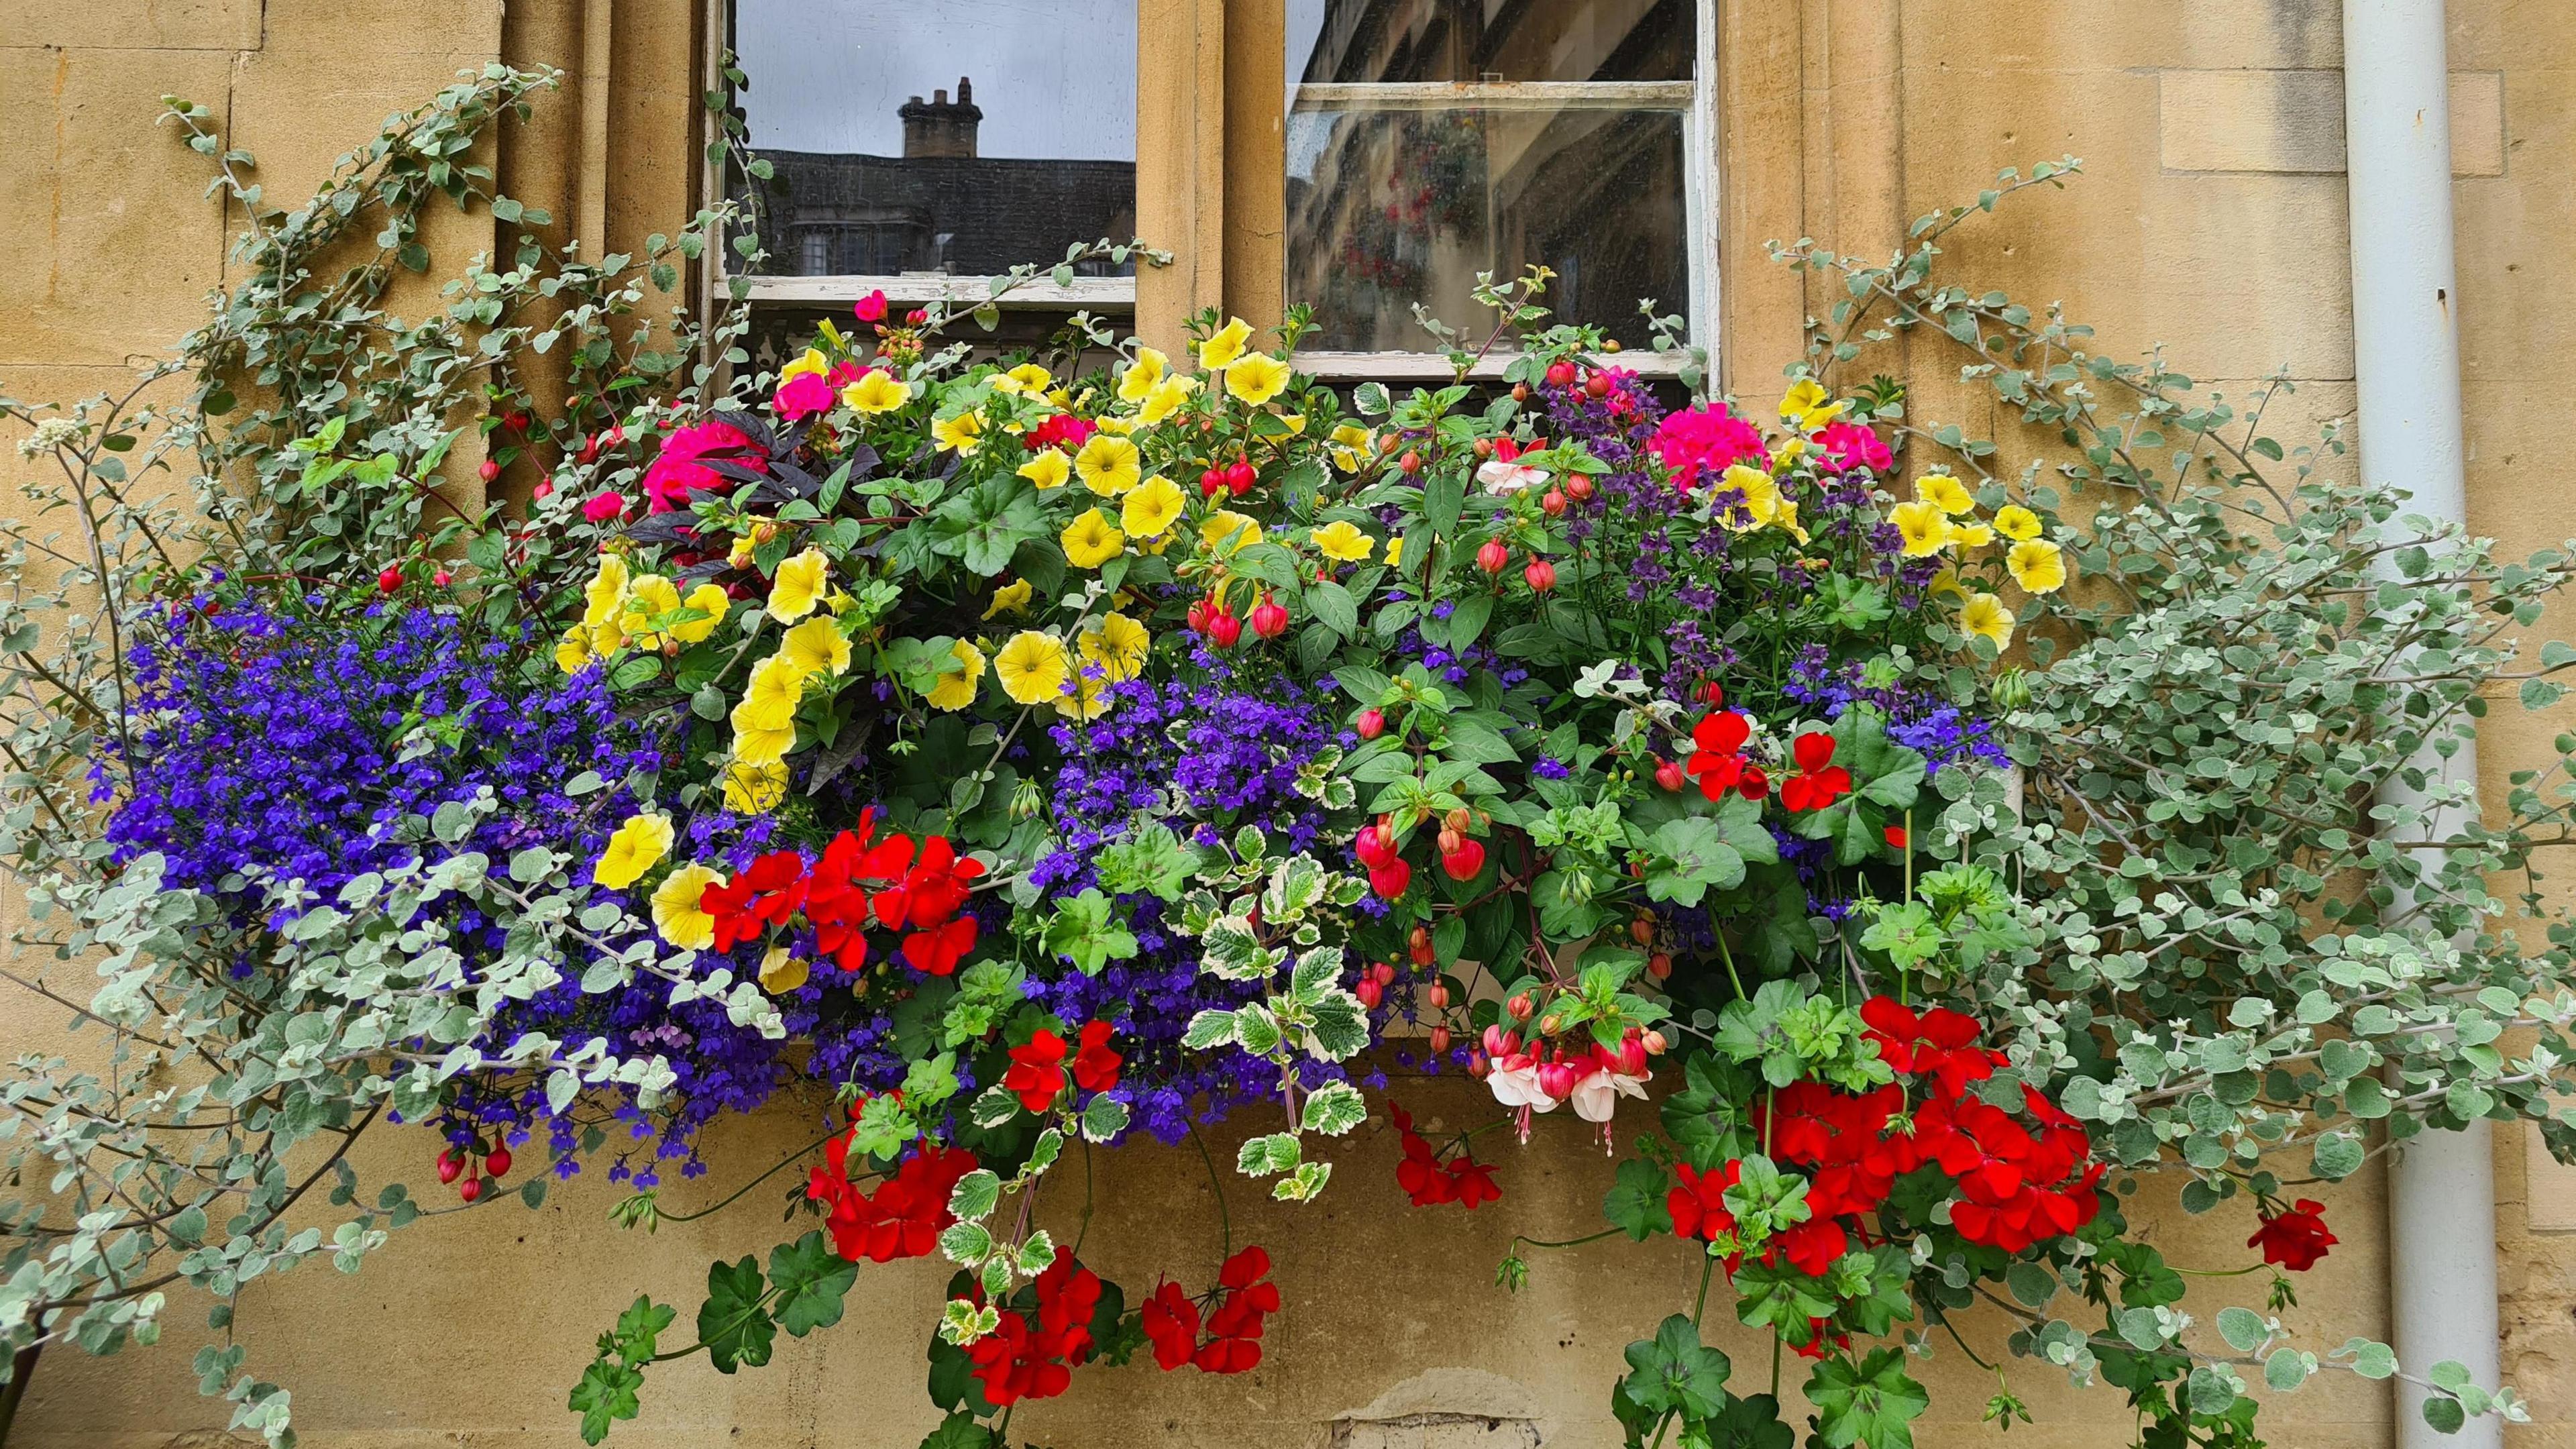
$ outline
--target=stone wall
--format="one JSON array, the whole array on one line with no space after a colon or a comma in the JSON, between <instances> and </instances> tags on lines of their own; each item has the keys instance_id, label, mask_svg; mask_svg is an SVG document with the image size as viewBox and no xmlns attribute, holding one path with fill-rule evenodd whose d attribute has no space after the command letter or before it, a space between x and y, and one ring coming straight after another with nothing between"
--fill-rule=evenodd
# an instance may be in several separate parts
<instances>
[{"instance_id":1,"label":"stone wall","mask_svg":"<svg viewBox=\"0 0 2576 1449\"><path fill-rule=\"evenodd\" d=\"M1748 397L1766 398L1823 291L1761 259L1764 240L1812 234L1853 252L1887 252L1915 213L1972 196L2000 166L2077 152L2090 176L1956 236L1963 276L2034 302L2061 298L2117 354L2164 342L2183 369L2235 391L2281 368L2300 385L2281 435L2348 412L2353 398L2336 3L2324 0L1722 0L1726 374ZM505 185L618 248L682 221L692 201L702 27L688 0L533 0L422 7L381 0L0 0L0 387L25 398L94 392L193 325L225 270L231 218L203 197L204 163L152 123L165 91L206 103L259 160L271 197L296 197L381 119L492 56L565 68L568 86L499 149ZM1392 1140L1363 1135L1321 1206L1292 1212L1235 1192L1233 1237L1271 1246L1287 1300L1263 1369L1239 1379L1100 1370L1015 1421L1034 1441L1069 1446L1591 1446L1617 1442L1603 1406L1624 1343L1688 1300L1688 1255L1611 1243L1533 1257L1529 1290L1511 1299L1489 1285L1508 1240L1592 1231L1609 1164L1572 1122L1549 1122L1529 1149L1505 1152L1503 1203L1442 1224L1439 1252L1391 1187ZM765 1188L719 1215L642 1238L603 1221L617 1193L592 1176L530 1213L508 1199L413 1227L354 1279L315 1265L246 1299L240 1320L257 1372L293 1387L305 1442L319 1449L529 1448L577 1443L561 1404L594 1335L638 1291L689 1305L708 1258L766 1244L783 1197ZM2556 271L2576 236L2576 13L2561 0L2454 0L2451 53L2472 524L2520 549L2556 542L2576 489L2545 435L2576 372L2576 318ZM1256 92L1277 95L1276 56L1173 49L1258 32L1277 0L1149 0L1143 226L1180 264L1143 282L1147 329L1168 329L1179 302L1275 308L1277 234L1259 208L1277 173L1226 176L1263 158ZM631 1449L716 1445L910 1445L929 1422L920 1354L943 1274L919 1262L865 1270L846 1322L733 1379L694 1363L656 1372L644 1419L615 1433ZM2498 1139L2507 1377L2537 1403L2514 1449L2576 1443L2576 1180L2513 1132ZM104 1362L50 1354L18 1425L44 1449L156 1449L224 1421L188 1371L197 1307L178 1305L165 1346ZM1134 1286L1166 1268L1201 1277L1220 1249L1197 1154L1145 1146L1100 1165L1085 1254ZM2384 1333L2386 1257L2376 1166L2328 1195L2341 1246L2301 1287L2293 1325ZM2276 1406L2273 1442L2323 1449L2391 1443L2387 1393L2333 1377ZM2042 1449L2128 1442L2115 1394L2074 1392L2026 1363L2014 1371L2039 1421L2010 1440ZM2186 1267L2241 1262L2242 1214L2190 1220L2157 1188L2136 1205L2160 1245ZM1935 1344L1927 1444L1972 1442L1990 1379L1947 1340ZM714 1183L737 1183L811 1137L811 1101L720 1132ZM1984 426L1988 411L1933 352L1904 358L1922 411ZM2545 757L2551 723L2502 718L2489 739L2489 781ZM58 1014L17 994L0 1000L0 1038L56 1043ZM381 1134L366 1168L426 1177L426 1141ZM1460 1083L1407 1089L1416 1112L1456 1121L1482 1109ZM488 221L447 216L431 240L450 263L492 241ZM1753 1338L1732 1335L1740 1384L1769 1369ZM1995 1323L1969 1331L1981 1354L2001 1349ZM1059 1235L1081 1230L1075 1203L1057 1202ZM685 1185L668 1206L711 1200Z\"/></svg>"}]
</instances>

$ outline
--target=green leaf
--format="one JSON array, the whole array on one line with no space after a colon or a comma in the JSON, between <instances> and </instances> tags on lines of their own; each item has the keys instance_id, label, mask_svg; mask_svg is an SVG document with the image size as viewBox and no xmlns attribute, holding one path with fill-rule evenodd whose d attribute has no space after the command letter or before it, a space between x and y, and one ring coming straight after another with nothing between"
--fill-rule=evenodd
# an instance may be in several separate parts
<instances>
[{"instance_id":1,"label":"green leaf","mask_svg":"<svg viewBox=\"0 0 2576 1449\"><path fill-rule=\"evenodd\" d=\"M1086 1141L1094 1143L1108 1143L1126 1130L1130 1120L1130 1109L1127 1104L1103 1093L1094 1095L1084 1108L1080 1121L1081 1132Z\"/></svg>"},{"instance_id":2,"label":"green leaf","mask_svg":"<svg viewBox=\"0 0 2576 1449\"><path fill-rule=\"evenodd\" d=\"M2318 1138L2312 1150L2312 1164L2317 1175L2332 1180L2340 1180L2359 1170L2365 1159L2365 1148L2357 1136L2342 1132L2332 1132Z\"/></svg>"},{"instance_id":3,"label":"green leaf","mask_svg":"<svg viewBox=\"0 0 2576 1449\"><path fill-rule=\"evenodd\" d=\"M1347 589L1340 583L1327 580L1308 584L1304 590L1304 601L1317 620L1325 624L1346 639L1357 637L1359 629L1357 604Z\"/></svg>"},{"instance_id":4,"label":"green leaf","mask_svg":"<svg viewBox=\"0 0 2576 1449\"><path fill-rule=\"evenodd\" d=\"M2465 1426L2467 1415L2460 1401L2447 1396L2433 1395L2423 1401L2422 1414L2426 1422L2437 1431L2446 1434L2458 1433Z\"/></svg>"},{"instance_id":5,"label":"green leaf","mask_svg":"<svg viewBox=\"0 0 2576 1449\"><path fill-rule=\"evenodd\" d=\"M1668 1177L1661 1167L1647 1159L1631 1157L1618 1163L1615 1180L1603 1203L1604 1218L1635 1241L1643 1241L1653 1234L1672 1232L1673 1225L1668 1206Z\"/></svg>"},{"instance_id":6,"label":"green leaf","mask_svg":"<svg viewBox=\"0 0 2576 1449\"><path fill-rule=\"evenodd\" d=\"M2298 1389L2314 1370L2308 1356L2295 1349L2284 1347L2275 1350L2265 1359L2264 1376L2268 1386L2278 1392L2289 1392Z\"/></svg>"},{"instance_id":7,"label":"green leaf","mask_svg":"<svg viewBox=\"0 0 2576 1449\"><path fill-rule=\"evenodd\" d=\"M1238 1171L1251 1176L1264 1176L1291 1170L1302 1160L1302 1150L1297 1137L1290 1133L1280 1133L1254 1138L1244 1143L1238 1153Z\"/></svg>"},{"instance_id":8,"label":"green leaf","mask_svg":"<svg viewBox=\"0 0 2576 1449\"><path fill-rule=\"evenodd\" d=\"M1832 1357L1820 1362L1805 1387L1806 1397L1818 1411L1818 1438L1830 1449L1862 1444L1871 1449L1912 1449L1911 1422L1928 1408L1928 1394L1904 1372L1904 1353L1898 1348L1879 1348L1855 1365Z\"/></svg>"},{"instance_id":9,"label":"green leaf","mask_svg":"<svg viewBox=\"0 0 2576 1449\"><path fill-rule=\"evenodd\" d=\"M836 1324L842 1318L845 1295L856 1280L857 1264L840 1258L832 1250L820 1230L807 1233L795 1242L772 1249L769 1276L781 1295L775 1311L778 1325L794 1338Z\"/></svg>"},{"instance_id":10,"label":"green leaf","mask_svg":"<svg viewBox=\"0 0 2576 1449\"><path fill-rule=\"evenodd\" d=\"M595 1445L601 1443L615 1420L634 1420L640 1411L639 1392L643 1383L643 1374L633 1366L604 1359L592 1362L569 1394L568 1408L581 1415L581 1434L585 1443Z\"/></svg>"},{"instance_id":11,"label":"green leaf","mask_svg":"<svg viewBox=\"0 0 2576 1449\"><path fill-rule=\"evenodd\" d=\"M947 1210L962 1221L979 1222L991 1213L997 1203L1000 1181L995 1173L986 1169L978 1169L968 1173L958 1180L952 1191Z\"/></svg>"},{"instance_id":12,"label":"green leaf","mask_svg":"<svg viewBox=\"0 0 2576 1449\"><path fill-rule=\"evenodd\" d=\"M756 1260L748 1255L732 1265L720 1261L709 1265L707 1295L697 1317L698 1334L718 1372L731 1374L740 1366L760 1367L769 1360L777 1327L764 1305L765 1283Z\"/></svg>"},{"instance_id":13,"label":"green leaf","mask_svg":"<svg viewBox=\"0 0 2576 1449\"><path fill-rule=\"evenodd\" d=\"M1726 1383L1731 1374L1731 1362L1722 1351L1703 1345L1698 1329L1689 1316L1676 1313L1662 1321L1653 1339L1630 1342L1624 1354L1632 1372L1623 1382L1621 1394L1652 1417L1676 1412L1686 1420L1706 1420L1719 1415L1727 1405Z\"/></svg>"},{"instance_id":14,"label":"green leaf","mask_svg":"<svg viewBox=\"0 0 2576 1449\"><path fill-rule=\"evenodd\" d=\"M2240 1353L2250 1353L2269 1336L2269 1329L2261 1315L2240 1306L2229 1306L2221 1309L2216 1316L2216 1325L2221 1335L2233 1349Z\"/></svg>"},{"instance_id":15,"label":"green leaf","mask_svg":"<svg viewBox=\"0 0 2576 1449\"><path fill-rule=\"evenodd\" d=\"M1339 1136L1357 1126L1366 1117L1366 1107L1360 1092L1346 1081L1332 1081L1317 1087L1307 1098L1301 1110L1300 1128L1327 1136Z\"/></svg>"}]
</instances>

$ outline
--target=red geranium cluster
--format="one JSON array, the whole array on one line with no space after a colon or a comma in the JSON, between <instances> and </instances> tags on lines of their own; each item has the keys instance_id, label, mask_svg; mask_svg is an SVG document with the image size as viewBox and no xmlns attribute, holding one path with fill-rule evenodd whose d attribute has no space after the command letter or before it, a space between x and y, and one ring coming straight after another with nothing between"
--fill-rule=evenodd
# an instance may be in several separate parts
<instances>
[{"instance_id":1,"label":"red geranium cluster","mask_svg":"<svg viewBox=\"0 0 2576 1449\"><path fill-rule=\"evenodd\" d=\"M938 1234L956 1221L947 1206L957 1181L980 1165L972 1152L927 1144L870 1194L857 1189L847 1174L848 1133L831 1139L826 1148L826 1165L812 1169L807 1198L827 1205L827 1224L837 1255L854 1262L864 1258L878 1263L927 1255L935 1249Z\"/></svg>"},{"instance_id":2,"label":"red geranium cluster","mask_svg":"<svg viewBox=\"0 0 2576 1449\"><path fill-rule=\"evenodd\" d=\"M1034 1321L1018 1311L1003 1311L996 1331L976 1340L967 1350L987 1402L1003 1408L1025 1399L1044 1399L1062 1394L1069 1385L1071 1369L1086 1361L1094 1345L1091 1324L1102 1294L1102 1281L1090 1270L1077 1265L1068 1247L1058 1246L1053 1263L1034 1280L1037 1310Z\"/></svg>"},{"instance_id":3,"label":"red geranium cluster","mask_svg":"<svg viewBox=\"0 0 2576 1449\"><path fill-rule=\"evenodd\" d=\"M1028 1042L1010 1049L1010 1062L1001 1084L1017 1096L1028 1112L1046 1112L1064 1090L1067 1078L1066 1060L1070 1051L1072 1079L1085 1091L1111 1091L1117 1084L1124 1057L1108 1045L1113 1029L1110 1023L1095 1020L1082 1027L1078 1048L1070 1048L1063 1038L1048 1029L1037 1029Z\"/></svg>"},{"instance_id":4,"label":"red geranium cluster","mask_svg":"<svg viewBox=\"0 0 2576 1449\"><path fill-rule=\"evenodd\" d=\"M979 937L976 918L961 913L984 866L958 854L946 837L930 837L919 844L898 830L877 838L872 810L863 812L857 830L840 832L810 866L797 851L785 850L763 854L727 883L707 887L700 906L713 917L714 949L727 952L786 923L801 912L814 931L816 954L835 960L845 971L858 971L868 958L864 932L870 925L906 932L901 952L912 966L931 975L950 975Z\"/></svg>"},{"instance_id":5,"label":"red geranium cluster","mask_svg":"<svg viewBox=\"0 0 2576 1449\"><path fill-rule=\"evenodd\" d=\"M1266 1251L1255 1244L1233 1255L1221 1266L1219 1284L1203 1317L1199 1304L1183 1292L1178 1283L1162 1282L1140 1309L1141 1328L1154 1347L1156 1361L1163 1370L1171 1372L1186 1362L1210 1373L1241 1373L1259 1365L1266 1316L1280 1310L1281 1296L1276 1285L1267 1280L1272 1264Z\"/></svg>"},{"instance_id":6,"label":"red geranium cluster","mask_svg":"<svg viewBox=\"0 0 2576 1449\"><path fill-rule=\"evenodd\" d=\"M1401 897L1409 886L1412 868L1399 852L1391 819L1383 815L1373 824L1363 828L1355 844L1355 853L1359 862L1367 871L1372 890L1383 899L1392 900Z\"/></svg>"},{"instance_id":7,"label":"red geranium cluster","mask_svg":"<svg viewBox=\"0 0 2576 1449\"><path fill-rule=\"evenodd\" d=\"M1952 1225L1967 1240L2016 1252L2083 1226L2100 1210L2095 1186L2105 1169L2090 1160L2090 1144L2080 1126L2035 1089L2024 1087L2023 1114L2015 1115L1968 1094L1969 1086L1992 1076L2003 1055L1978 1045L1974 1019L1940 1007L1919 1014L1883 996L1865 1004L1861 1013L1884 1060L1911 1080L1853 1094L1810 1079L1794 1083L1753 1107L1750 1123L1776 1163L1806 1171L1808 1218L1775 1236L1763 1253L1766 1263L1785 1260L1805 1274L1821 1277L1854 1241L1872 1242L1871 1218L1903 1174L1931 1164L1956 1181L1959 1195L1951 1205ZM1666 1201L1678 1234L1712 1241L1737 1226L1722 1197L1739 1178L1739 1163L1729 1162L1704 1175L1685 1164Z\"/></svg>"},{"instance_id":8,"label":"red geranium cluster","mask_svg":"<svg viewBox=\"0 0 2576 1449\"><path fill-rule=\"evenodd\" d=\"M1398 1104L1389 1103L1392 1120L1399 1133L1404 1156L1395 1176L1416 1207L1457 1202L1470 1211L1484 1203L1498 1200L1503 1193L1493 1179L1494 1165L1479 1163L1462 1147L1458 1156L1444 1165L1427 1140L1414 1131L1410 1114Z\"/></svg>"},{"instance_id":9,"label":"red geranium cluster","mask_svg":"<svg viewBox=\"0 0 2576 1449\"><path fill-rule=\"evenodd\" d=\"M2301 1198L2288 1210L2260 1213L2260 1227L2247 1241L2248 1247L2260 1247L2265 1260L2293 1271L2307 1271L2326 1255L2329 1248L2338 1241L2322 1221L2323 1203Z\"/></svg>"}]
</instances>

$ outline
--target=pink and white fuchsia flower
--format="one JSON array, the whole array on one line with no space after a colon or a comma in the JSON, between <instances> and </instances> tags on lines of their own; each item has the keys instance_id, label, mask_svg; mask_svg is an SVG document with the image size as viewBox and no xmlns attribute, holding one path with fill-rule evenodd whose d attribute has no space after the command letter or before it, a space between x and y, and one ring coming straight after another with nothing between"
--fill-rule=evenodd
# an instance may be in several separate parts
<instances>
[{"instance_id":1,"label":"pink and white fuchsia flower","mask_svg":"<svg viewBox=\"0 0 2576 1449\"><path fill-rule=\"evenodd\" d=\"M1497 1025L1488 1028L1483 1042L1491 1064L1485 1080L1501 1105L1518 1109L1517 1129L1522 1140L1527 1141L1533 1114L1553 1111L1560 1103L1570 1103L1579 1118L1604 1125L1604 1138L1621 1096L1643 1099L1651 1077L1641 1033L1630 1029L1616 1050L1593 1045L1578 1053L1545 1057L1523 1049L1517 1033Z\"/></svg>"}]
</instances>

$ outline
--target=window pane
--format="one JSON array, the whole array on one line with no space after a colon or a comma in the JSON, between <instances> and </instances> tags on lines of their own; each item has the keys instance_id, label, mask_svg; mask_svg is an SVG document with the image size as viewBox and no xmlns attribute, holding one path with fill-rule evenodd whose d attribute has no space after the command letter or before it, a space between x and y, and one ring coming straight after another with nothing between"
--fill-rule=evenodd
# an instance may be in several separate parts
<instances>
[{"instance_id":1,"label":"window pane","mask_svg":"<svg viewBox=\"0 0 2576 1449\"><path fill-rule=\"evenodd\" d=\"M1515 277L1527 263L1545 264L1558 274L1542 301L1559 319L1600 324L1627 345L1648 341L1637 301L1652 296L1666 312L1683 310L1688 302L1682 116L1678 110L1376 108L1295 111L1289 121L1285 297L1313 305L1319 330L1302 345L1321 350L1426 351L1437 345L1412 317L1417 302L1450 323L1473 326L1486 318L1469 295L1480 270Z\"/></svg>"},{"instance_id":2,"label":"window pane","mask_svg":"<svg viewBox=\"0 0 2576 1449\"><path fill-rule=\"evenodd\" d=\"M1287 75L1290 83L1533 81L1689 81L1696 8L1692 0L1288 0Z\"/></svg>"},{"instance_id":3,"label":"window pane","mask_svg":"<svg viewBox=\"0 0 2576 1449\"><path fill-rule=\"evenodd\" d=\"M1001 273L1014 264L1056 262L1074 242L1133 236L1137 37L1134 0L733 0L732 42L748 81L735 95L754 149L776 169L762 196L763 271L785 274Z\"/></svg>"}]
</instances>

